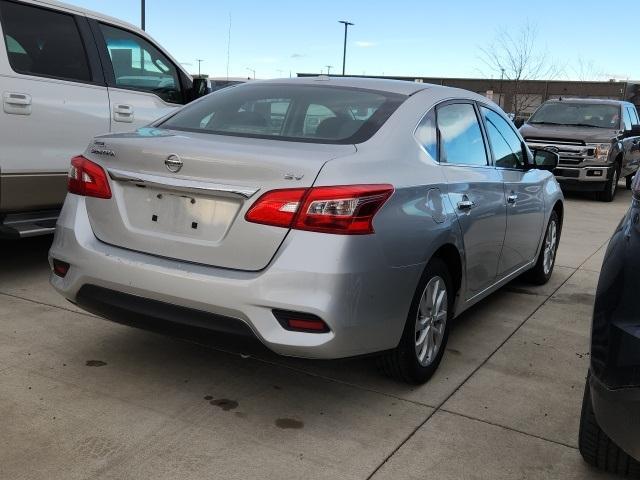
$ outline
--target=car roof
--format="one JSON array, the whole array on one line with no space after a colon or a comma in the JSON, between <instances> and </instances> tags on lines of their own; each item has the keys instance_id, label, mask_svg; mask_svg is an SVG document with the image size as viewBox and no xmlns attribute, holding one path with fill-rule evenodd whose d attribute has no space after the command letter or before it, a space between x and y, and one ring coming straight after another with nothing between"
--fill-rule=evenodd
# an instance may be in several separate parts
<instances>
[{"instance_id":1,"label":"car roof","mask_svg":"<svg viewBox=\"0 0 640 480\"><path fill-rule=\"evenodd\" d=\"M631 104L625 101L612 99L590 98L577 98L563 97L560 99L551 99L544 103L561 103L565 102L576 103L595 104L614 105Z\"/></svg>"},{"instance_id":2,"label":"car roof","mask_svg":"<svg viewBox=\"0 0 640 480\"><path fill-rule=\"evenodd\" d=\"M411 95L419 91L435 87L442 88L449 88L434 85L407 81L400 80L339 76L319 76L315 77L299 77L268 80L262 80L247 82L250 84L270 84L270 83L290 85L314 85L335 86L366 89L406 95Z\"/></svg>"}]
</instances>

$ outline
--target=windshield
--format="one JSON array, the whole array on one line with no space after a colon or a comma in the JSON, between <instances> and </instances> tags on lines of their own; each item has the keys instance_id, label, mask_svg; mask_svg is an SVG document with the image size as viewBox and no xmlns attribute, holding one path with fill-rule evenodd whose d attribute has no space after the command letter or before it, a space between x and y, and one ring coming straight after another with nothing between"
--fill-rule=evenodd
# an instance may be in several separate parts
<instances>
[{"instance_id":1,"label":"windshield","mask_svg":"<svg viewBox=\"0 0 640 480\"><path fill-rule=\"evenodd\" d=\"M563 101L544 104L533 114L528 123L537 124L544 124L563 125L618 129L620 126L620 107L616 105L602 104L572 103Z\"/></svg>"},{"instance_id":2,"label":"windshield","mask_svg":"<svg viewBox=\"0 0 640 480\"><path fill-rule=\"evenodd\" d=\"M404 100L407 96L385 92L344 87L280 84L244 84L238 86L222 89L183 109L160 125L161 128L225 135L320 143L360 143L367 140L377 131Z\"/></svg>"}]
</instances>

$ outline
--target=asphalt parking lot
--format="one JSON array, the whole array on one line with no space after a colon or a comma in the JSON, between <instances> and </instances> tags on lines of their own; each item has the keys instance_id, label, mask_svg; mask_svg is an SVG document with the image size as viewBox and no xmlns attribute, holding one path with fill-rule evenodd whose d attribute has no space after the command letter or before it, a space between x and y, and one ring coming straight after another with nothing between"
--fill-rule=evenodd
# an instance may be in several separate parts
<instances>
[{"instance_id":1,"label":"asphalt parking lot","mask_svg":"<svg viewBox=\"0 0 640 480\"><path fill-rule=\"evenodd\" d=\"M316 362L279 358L252 342L182 331L174 332L180 339L114 324L80 312L49 288L46 258L50 237L0 244L0 479L200 479L207 478L476 479L527 478L575 479L610 478L585 466L577 450L579 415L588 360L590 317L598 274L608 239L630 202L630 193L622 189L610 205L579 196L567 198L564 229L555 272L549 284L538 288L516 281L461 316L455 325L443 363L433 379L425 386L411 387L380 377L370 359Z\"/></svg>"}]
</instances>

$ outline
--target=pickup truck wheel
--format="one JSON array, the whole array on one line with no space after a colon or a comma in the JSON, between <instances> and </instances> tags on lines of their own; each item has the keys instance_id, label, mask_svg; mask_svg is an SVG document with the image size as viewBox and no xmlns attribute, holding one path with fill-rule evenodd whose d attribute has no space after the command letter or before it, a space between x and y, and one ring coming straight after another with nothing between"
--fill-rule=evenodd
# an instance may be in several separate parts
<instances>
[{"instance_id":1,"label":"pickup truck wheel","mask_svg":"<svg viewBox=\"0 0 640 480\"><path fill-rule=\"evenodd\" d=\"M632 185L635 174L633 174L625 177L626 184L626 188L627 190L631 190L632 189Z\"/></svg>"},{"instance_id":2,"label":"pickup truck wheel","mask_svg":"<svg viewBox=\"0 0 640 480\"><path fill-rule=\"evenodd\" d=\"M584 460L589 464L602 470L636 479L640 478L640 463L635 460L618 447L599 426L592 405L589 382L589 378L587 378L583 400L579 434L579 450Z\"/></svg>"},{"instance_id":3,"label":"pickup truck wheel","mask_svg":"<svg viewBox=\"0 0 640 480\"><path fill-rule=\"evenodd\" d=\"M599 200L605 202L611 202L615 197L617 187L619 179L619 173L620 175L619 167L615 167L612 173L612 177L606 182L604 191L599 193Z\"/></svg>"},{"instance_id":4,"label":"pickup truck wheel","mask_svg":"<svg viewBox=\"0 0 640 480\"><path fill-rule=\"evenodd\" d=\"M383 353L378 359L378 368L385 375L410 384L421 384L427 382L433 375L441 362L447 343L450 327L454 294L452 287L453 283L447 265L440 258L433 258L426 267L415 292L399 345L393 350Z\"/></svg>"},{"instance_id":5,"label":"pickup truck wheel","mask_svg":"<svg viewBox=\"0 0 640 480\"><path fill-rule=\"evenodd\" d=\"M535 265L530 271L525 274L525 279L531 283L538 285L542 285L548 282L552 275L555 264L556 255L560 237L560 224L558 214L554 210L551 214L541 249Z\"/></svg>"}]
</instances>

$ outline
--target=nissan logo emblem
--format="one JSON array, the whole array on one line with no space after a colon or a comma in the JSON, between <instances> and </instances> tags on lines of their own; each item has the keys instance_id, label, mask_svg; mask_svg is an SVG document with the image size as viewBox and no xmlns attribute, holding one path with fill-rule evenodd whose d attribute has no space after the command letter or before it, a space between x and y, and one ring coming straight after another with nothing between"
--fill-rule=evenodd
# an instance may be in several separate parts
<instances>
[{"instance_id":1,"label":"nissan logo emblem","mask_svg":"<svg viewBox=\"0 0 640 480\"><path fill-rule=\"evenodd\" d=\"M165 165L170 172L175 173L179 172L183 166L183 162L178 155L172 154L164 161Z\"/></svg>"}]
</instances>

